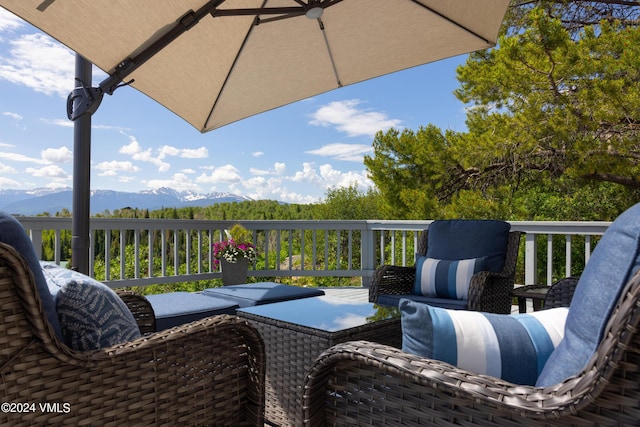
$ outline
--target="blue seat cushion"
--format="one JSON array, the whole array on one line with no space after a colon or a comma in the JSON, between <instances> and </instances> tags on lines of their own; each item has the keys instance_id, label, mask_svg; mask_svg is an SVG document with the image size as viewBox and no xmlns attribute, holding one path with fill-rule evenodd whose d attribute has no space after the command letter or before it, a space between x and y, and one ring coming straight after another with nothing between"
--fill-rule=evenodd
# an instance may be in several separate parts
<instances>
[{"instance_id":1,"label":"blue seat cushion","mask_svg":"<svg viewBox=\"0 0 640 427\"><path fill-rule=\"evenodd\" d=\"M42 272L39 260L36 254L31 241L25 230L19 222L12 216L4 211L0 211L0 241L11 246L23 256L34 277L36 289L39 295L42 307L47 318L58 338L63 339L62 335L53 297L52 297L47 283Z\"/></svg>"},{"instance_id":2,"label":"blue seat cushion","mask_svg":"<svg viewBox=\"0 0 640 427\"><path fill-rule=\"evenodd\" d=\"M623 289L640 267L640 204L636 204L620 215L607 230L594 250L577 284L566 323L565 337L558 347L550 357L536 385L544 387L559 383L571 376L580 373L594 353L603 337L606 325Z\"/></svg>"},{"instance_id":3,"label":"blue seat cushion","mask_svg":"<svg viewBox=\"0 0 640 427\"><path fill-rule=\"evenodd\" d=\"M485 270L498 273L502 271L506 254L510 227L508 222L496 220L439 220L431 223L428 229L428 238L427 257L442 260L459 260L486 257Z\"/></svg>"},{"instance_id":4,"label":"blue seat cushion","mask_svg":"<svg viewBox=\"0 0 640 427\"><path fill-rule=\"evenodd\" d=\"M218 288L209 288L201 292L204 295L228 299L238 304L240 308L271 303L325 295L323 290L315 288L309 288L280 284L272 282L259 282L248 284L225 286Z\"/></svg>"},{"instance_id":5,"label":"blue seat cushion","mask_svg":"<svg viewBox=\"0 0 640 427\"><path fill-rule=\"evenodd\" d=\"M168 329L172 327L220 314L235 314L238 305L228 300L219 298L214 298L197 293L181 292L172 292L168 293L150 295L146 296L154 311L156 322L156 329L161 330Z\"/></svg>"},{"instance_id":6,"label":"blue seat cushion","mask_svg":"<svg viewBox=\"0 0 640 427\"><path fill-rule=\"evenodd\" d=\"M468 301L466 300L451 299L410 294L401 295L383 294L379 294L377 302L378 304L387 306L398 307L401 299L407 299L416 302L442 308L456 310L467 310Z\"/></svg>"},{"instance_id":7,"label":"blue seat cushion","mask_svg":"<svg viewBox=\"0 0 640 427\"><path fill-rule=\"evenodd\" d=\"M568 309L563 307L526 314L510 315L443 309L403 299L400 302L402 329L402 347L403 351L424 357L443 361L471 372L494 376L519 385L534 385L548 358L562 338Z\"/></svg>"}]
</instances>

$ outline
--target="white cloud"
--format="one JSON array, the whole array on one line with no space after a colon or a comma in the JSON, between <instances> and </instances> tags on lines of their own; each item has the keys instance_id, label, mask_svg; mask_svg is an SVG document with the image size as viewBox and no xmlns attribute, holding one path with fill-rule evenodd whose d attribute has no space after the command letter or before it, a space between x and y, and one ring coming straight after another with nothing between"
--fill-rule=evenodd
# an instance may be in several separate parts
<instances>
[{"instance_id":1,"label":"white cloud","mask_svg":"<svg viewBox=\"0 0 640 427\"><path fill-rule=\"evenodd\" d=\"M276 174L280 175L285 173L286 171L286 164L281 162L276 162L274 165L274 167Z\"/></svg>"},{"instance_id":2,"label":"white cloud","mask_svg":"<svg viewBox=\"0 0 640 427\"><path fill-rule=\"evenodd\" d=\"M175 173L171 179L165 180L150 180L145 183L148 187L153 189L166 187L171 188L177 191L192 191L197 192L201 190L199 186L192 181L189 177L182 173Z\"/></svg>"},{"instance_id":3,"label":"white cloud","mask_svg":"<svg viewBox=\"0 0 640 427\"><path fill-rule=\"evenodd\" d=\"M75 56L73 52L41 33L22 35L16 39L10 41L11 48L9 52L9 57L0 57L0 79L31 88L38 92L66 97L73 88L75 71Z\"/></svg>"},{"instance_id":4,"label":"white cloud","mask_svg":"<svg viewBox=\"0 0 640 427\"><path fill-rule=\"evenodd\" d=\"M183 158L191 159L206 158L208 157L208 149L205 147L201 147L197 149L182 149L180 153L180 157Z\"/></svg>"},{"instance_id":5,"label":"white cloud","mask_svg":"<svg viewBox=\"0 0 640 427\"><path fill-rule=\"evenodd\" d=\"M51 125L63 127L68 127L70 128L74 126L73 122L67 119L39 119L43 122Z\"/></svg>"},{"instance_id":6,"label":"white cloud","mask_svg":"<svg viewBox=\"0 0 640 427\"><path fill-rule=\"evenodd\" d=\"M304 163L302 171L298 171L290 178L293 182L313 184L321 188L325 191L330 188L335 187L344 187L356 184L361 188L368 188L373 186L373 182L367 177L366 171L348 171L344 172L333 168L331 164L325 164L317 168L312 163Z\"/></svg>"},{"instance_id":7,"label":"white cloud","mask_svg":"<svg viewBox=\"0 0 640 427\"><path fill-rule=\"evenodd\" d=\"M130 129L119 126L101 125L93 125L93 123L91 127L92 129L103 130L114 130L123 133L129 130ZM66 119L67 122L72 123L74 123L67 120Z\"/></svg>"},{"instance_id":8,"label":"white cloud","mask_svg":"<svg viewBox=\"0 0 640 427\"><path fill-rule=\"evenodd\" d=\"M32 168L30 167L25 170L25 172L35 177L42 178L61 180L71 180L71 175L67 174L62 168L56 165L48 165L41 168Z\"/></svg>"},{"instance_id":9,"label":"white cloud","mask_svg":"<svg viewBox=\"0 0 640 427\"><path fill-rule=\"evenodd\" d=\"M241 182L242 178L237 168L229 164L213 169L210 175L203 174L196 178L196 182L206 184L229 183L234 183Z\"/></svg>"},{"instance_id":10,"label":"white cloud","mask_svg":"<svg viewBox=\"0 0 640 427\"><path fill-rule=\"evenodd\" d=\"M41 158L29 157L18 153L4 152L0 152L0 159L16 162L23 162L33 164L49 165L54 163L61 164L72 162L73 154L67 147L64 146L57 149L51 148L46 149L41 152ZM13 147L7 144L0 144L0 146Z\"/></svg>"},{"instance_id":11,"label":"white cloud","mask_svg":"<svg viewBox=\"0 0 640 427\"><path fill-rule=\"evenodd\" d=\"M121 147L118 153L130 155L132 158L134 160L146 162L153 164L158 167L158 172L167 172L170 168L170 164L162 161L160 157L154 157L152 154L152 150L150 149L143 150L139 143L133 136L129 136L130 144Z\"/></svg>"},{"instance_id":12,"label":"white cloud","mask_svg":"<svg viewBox=\"0 0 640 427\"><path fill-rule=\"evenodd\" d=\"M180 151L178 148L166 145L160 148L158 158L162 159L168 156L175 156L179 155Z\"/></svg>"},{"instance_id":13,"label":"white cloud","mask_svg":"<svg viewBox=\"0 0 640 427\"><path fill-rule=\"evenodd\" d=\"M266 178L262 176L258 176L242 181L242 186L244 190L239 191L254 199L269 199L282 201L292 203L311 203L317 200L308 194L300 194L287 188L282 177L276 177Z\"/></svg>"},{"instance_id":14,"label":"white cloud","mask_svg":"<svg viewBox=\"0 0 640 427\"><path fill-rule=\"evenodd\" d=\"M313 167L313 164L305 162L301 171L297 171L291 178L293 182L299 182L303 183L303 182L320 184L320 178L316 171Z\"/></svg>"},{"instance_id":15,"label":"white cloud","mask_svg":"<svg viewBox=\"0 0 640 427\"><path fill-rule=\"evenodd\" d=\"M286 171L286 164L281 162L275 162L273 169L267 170L254 168L250 168L250 173L255 176L272 175L283 175Z\"/></svg>"},{"instance_id":16,"label":"white cloud","mask_svg":"<svg viewBox=\"0 0 640 427\"><path fill-rule=\"evenodd\" d=\"M137 178L133 176L123 175L119 174L118 177L118 182L125 183L133 182L138 180Z\"/></svg>"},{"instance_id":17,"label":"white cloud","mask_svg":"<svg viewBox=\"0 0 640 427\"><path fill-rule=\"evenodd\" d=\"M0 173L5 174L13 174L17 172L16 169L10 166L0 163Z\"/></svg>"},{"instance_id":18,"label":"white cloud","mask_svg":"<svg viewBox=\"0 0 640 427\"><path fill-rule=\"evenodd\" d=\"M362 101L355 99L350 100L336 101L320 107L312 116L313 120L309 124L326 127L333 126L340 131L346 133L350 136L373 136L379 131L385 131L392 127L402 124L400 120L388 118L385 113L365 110L359 107Z\"/></svg>"},{"instance_id":19,"label":"white cloud","mask_svg":"<svg viewBox=\"0 0 640 427\"><path fill-rule=\"evenodd\" d=\"M171 146L165 145L159 149L159 153L158 158L163 159L168 156L178 157L191 159L206 158L208 157L208 150L206 147L202 147L195 149L182 149Z\"/></svg>"},{"instance_id":20,"label":"white cloud","mask_svg":"<svg viewBox=\"0 0 640 427\"><path fill-rule=\"evenodd\" d=\"M57 149L52 148L48 148L42 151L41 155L44 160L51 163L70 163L73 159L73 154L68 148L63 146Z\"/></svg>"},{"instance_id":21,"label":"white cloud","mask_svg":"<svg viewBox=\"0 0 640 427\"><path fill-rule=\"evenodd\" d=\"M264 155L265 153L261 151L257 151L250 154L254 157L260 157Z\"/></svg>"},{"instance_id":22,"label":"white cloud","mask_svg":"<svg viewBox=\"0 0 640 427\"><path fill-rule=\"evenodd\" d=\"M268 170L253 168L254 167L250 168L250 173L255 176L269 175L270 174L269 170Z\"/></svg>"},{"instance_id":23,"label":"white cloud","mask_svg":"<svg viewBox=\"0 0 640 427\"><path fill-rule=\"evenodd\" d=\"M98 175L100 176L116 176L123 172L126 173L132 173L139 172L140 168L134 165L128 161L109 161L98 163L94 168L103 172Z\"/></svg>"},{"instance_id":24,"label":"white cloud","mask_svg":"<svg viewBox=\"0 0 640 427\"><path fill-rule=\"evenodd\" d=\"M16 153L12 153L0 152L0 158L12 161L19 162L24 162L40 164L48 164L48 162L44 160L26 156L21 154Z\"/></svg>"},{"instance_id":25,"label":"white cloud","mask_svg":"<svg viewBox=\"0 0 640 427\"><path fill-rule=\"evenodd\" d=\"M336 160L349 161L361 163L363 162L364 154L371 152L373 148L369 145L359 144L352 144L336 143L332 144L329 144L315 150L310 150L305 153L334 158Z\"/></svg>"},{"instance_id":26,"label":"white cloud","mask_svg":"<svg viewBox=\"0 0 640 427\"><path fill-rule=\"evenodd\" d=\"M358 171L350 171L344 172L334 169L332 165L328 164L320 166L320 175L327 189L333 187L347 187L355 183L359 188L368 188L373 186L373 182L367 177L366 171L356 172Z\"/></svg>"},{"instance_id":27,"label":"white cloud","mask_svg":"<svg viewBox=\"0 0 640 427\"><path fill-rule=\"evenodd\" d=\"M20 183L14 180L4 177L0 176L0 187L3 188L14 188L21 187Z\"/></svg>"},{"instance_id":28,"label":"white cloud","mask_svg":"<svg viewBox=\"0 0 640 427\"><path fill-rule=\"evenodd\" d=\"M17 120L22 120L23 118L24 117L19 114L10 112L4 112L3 115L11 118Z\"/></svg>"},{"instance_id":29,"label":"white cloud","mask_svg":"<svg viewBox=\"0 0 640 427\"><path fill-rule=\"evenodd\" d=\"M17 29L23 25L23 21L19 18L13 14L4 9L0 8L0 32L4 31L13 30Z\"/></svg>"},{"instance_id":30,"label":"white cloud","mask_svg":"<svg viewBox=\"0 0 640 427\"><path fill-rule=\"evenodd\" d=\"M63 181L51 181L45 184L45 188L58 189L70 188L66 185L68 184Z\"/></svg>"}]
</instances>

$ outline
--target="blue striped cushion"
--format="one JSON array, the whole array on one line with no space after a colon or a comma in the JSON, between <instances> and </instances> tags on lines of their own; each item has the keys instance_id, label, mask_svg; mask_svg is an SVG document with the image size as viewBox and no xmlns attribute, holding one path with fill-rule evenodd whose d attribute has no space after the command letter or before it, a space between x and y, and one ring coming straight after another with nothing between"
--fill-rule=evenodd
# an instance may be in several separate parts
<instances>
[{"instance_id":1,"label":"blue striped cushion","mask_svg":"<svg viewBox=\"0 0 640 427\"><path fill-rule=\"evenodd\" d=\"M486 374L520 385L534 385L548 358L562 339L568 308L558 308L525 314L509 315L443 309L402 299L399 306L402 313L403 351L424 357L443 361L475 373Z\"/></svg>"},{"instance_id":2,"label":"blue striped cushion","mask_svg":"<svg viewBox=\"0 0 640 427\"><path fill-rule=\"evenodd\" d=\"M475 273L485 270L486 257L458 260L441 260L419 256L416 263L416 277L414 287L414 293L417 295L430 296L436 296L441 298L456 299L464 300L468 299L468 292L471 279Z\"/></svg>"}]
</instances>

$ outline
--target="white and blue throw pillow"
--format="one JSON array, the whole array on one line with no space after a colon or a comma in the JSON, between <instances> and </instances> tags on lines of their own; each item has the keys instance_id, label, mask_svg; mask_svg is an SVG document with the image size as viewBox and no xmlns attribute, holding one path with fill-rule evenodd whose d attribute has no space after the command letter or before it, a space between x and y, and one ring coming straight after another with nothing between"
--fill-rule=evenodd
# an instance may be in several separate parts
<instances>
[{"instance_id":1,"label":"white and blue throw pillow","mask_svg":"<svg viewBox=\"0 0 640 427\"><path fill-rule=\"evenodd\" d=\"M558 308L525 314L508 315L456 310L448 310L414 302L403 298L399 305L402 315L403 351L424 357L443 361L472 372L494 376L519 385L534 385L548 358L562 339L568 308Z\"/></svg>"},{"instance_id":2,"label":"white and blue throw pillow","mask_svg":"<svg viewBox=\"0 0 640 427\"><path fill-rule=\"evenodd\" d=\"M414 291L415 295L432 296L443 298L464 300L468 299L468 294L470 282L473 275L481 271L485 270L486 257L457 260L442 260L418 256L416 263L416 277L414 287Z\"/></svg>"},{"instance_id":3,"label":"white and blue throw pillow","mask_svg":"<svg viewBox=\"0 0 640 427\"><path fill-rule=\"evenodd\" d=\"M80 273L49 263L41 262L42 270L51 292L55 299L57 313L64 342L71 348L78 351L87 351L114 346L139 338L141 335L134 317L126 305L112 289L90 277Z\"/></svg>"}]
</instances>

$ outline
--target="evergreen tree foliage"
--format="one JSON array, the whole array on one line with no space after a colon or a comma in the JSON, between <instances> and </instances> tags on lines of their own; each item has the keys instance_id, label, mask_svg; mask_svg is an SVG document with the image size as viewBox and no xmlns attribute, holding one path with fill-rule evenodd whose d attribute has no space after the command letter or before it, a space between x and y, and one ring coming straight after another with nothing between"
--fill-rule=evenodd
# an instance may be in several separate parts
<instances>
[{"instance_id":1,"label":"evergreen tree foliage","mask_svg":"<svg viewBox=\"0 0 640 427\"><path fill-rule=\"evenodd\" d=\"M444 131L432 125L425 125L417 131L392 129L376 135L373 144L374 154L365 158L365 163L385 202L384 216L396 218L487 218L518 219L610 220L640 199L640 28L640 3L625 1L512 1L496 48L475 53L457 71L461 85L454 94L468 106L467 132Z\"/></svg>"}]
</instances>

